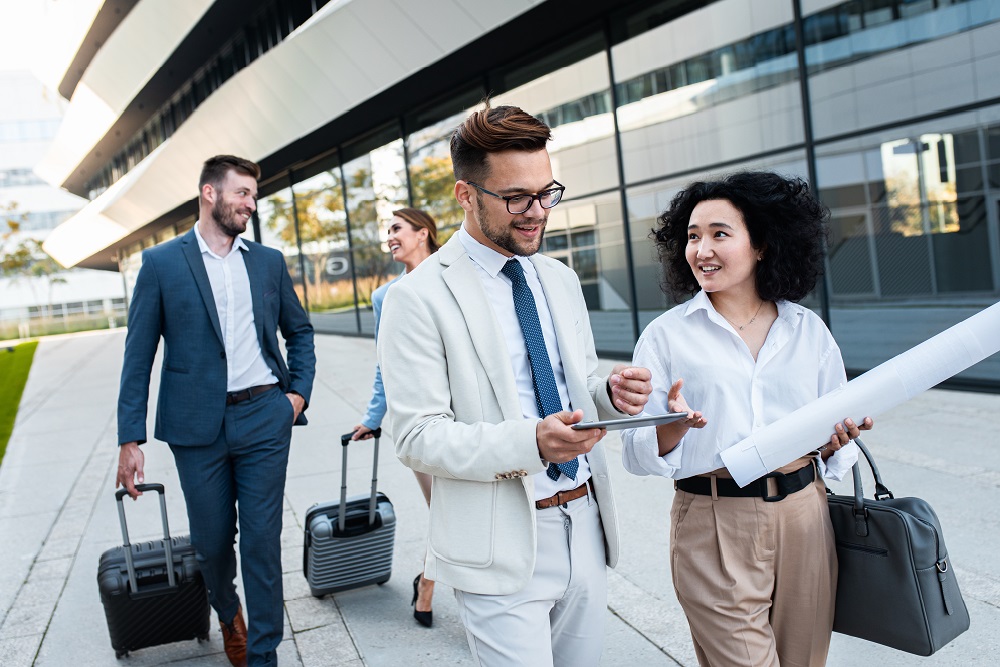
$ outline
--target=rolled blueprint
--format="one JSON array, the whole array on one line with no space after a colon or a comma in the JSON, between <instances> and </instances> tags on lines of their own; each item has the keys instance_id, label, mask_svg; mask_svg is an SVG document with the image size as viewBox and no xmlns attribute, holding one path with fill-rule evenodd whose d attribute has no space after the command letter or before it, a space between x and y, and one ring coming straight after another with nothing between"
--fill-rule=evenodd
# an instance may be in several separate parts
<instances>
[{"instance_id":1,"label":"rolled blueprint","mask_svg":"<svg viewBox=\"0 0 1000 667\"><path fill-rule=\"evenodd\" d=\"M865 416L874 417L916 396L1000 350L1000 303L997 303L920 344L861 375L840 388L821 397L761 429L735 445L721 452L721 458L737 483L742 486L798 458L828 441L836 424L849 417L859 424Z\"/></svg>"}]
</instances>

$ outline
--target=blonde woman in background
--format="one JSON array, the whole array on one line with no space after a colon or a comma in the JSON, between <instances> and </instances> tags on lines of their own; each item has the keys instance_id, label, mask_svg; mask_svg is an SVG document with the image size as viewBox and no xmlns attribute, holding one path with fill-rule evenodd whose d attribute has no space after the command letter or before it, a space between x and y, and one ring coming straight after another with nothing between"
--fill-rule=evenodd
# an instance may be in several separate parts
<instances>
[{"instance_id":1,"label":"blonde woman in background","mask_svg":"<svg viewBox=\"0 0 1000 667\"><path fill-rule=\"evenodd\" d=\"M372 294L372 302L375 320L375 336L377 341L382 304L389 287L409 273L439 248L436 223L432 217L421 209L403 208L393 212L393 217L389 223L387 244L394 260L403 264L406 270L393 280L377 288ZM380 368L376 366L372 396L363 419L354 429L353 440L372 438L371 432L380 427L386 412L386 401ZM414 607L414 617L422 626L431 627L433 619L431 605L434 582L423 577L421 572L414 580L414 595L412 603ZM431 497L431 476L423 472L413 471L428 505Z\"/></svg>"}]
</instances>

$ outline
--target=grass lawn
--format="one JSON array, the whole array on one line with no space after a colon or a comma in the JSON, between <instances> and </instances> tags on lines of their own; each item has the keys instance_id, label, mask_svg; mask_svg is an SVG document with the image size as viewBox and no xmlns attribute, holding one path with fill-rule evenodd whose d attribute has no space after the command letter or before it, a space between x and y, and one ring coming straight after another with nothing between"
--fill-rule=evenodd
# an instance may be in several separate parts
<instances>
[{"instance_id":1,"label":"grass lawn","mask_svg":"<svg viewBox=\"0 0 1000 667\"><path fill-rule=\"evenodd\" d=\"M23 390L27 379L37 345L37 341L33 341L6 348L0 347L0 461L2 461L14 424Z\"/></svg>"}]
</instances>

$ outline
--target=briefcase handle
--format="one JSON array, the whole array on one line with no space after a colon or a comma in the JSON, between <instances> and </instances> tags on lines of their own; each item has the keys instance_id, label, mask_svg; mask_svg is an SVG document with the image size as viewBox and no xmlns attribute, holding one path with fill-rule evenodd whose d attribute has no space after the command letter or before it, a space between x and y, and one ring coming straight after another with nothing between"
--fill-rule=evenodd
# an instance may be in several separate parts
<instances>
[{"instance_id":1,"label":"briefcase handle","mask_svg":"<svg viewBox=\"0 0 1000 667\"><path fill-rule=\"evenodd\" d=\"M854 487L854 499L853 512L855 523L855 533L862 537L868 535L868 519L865 504L859 457L852 468L852 472ZM880 473L873 457L867 447L859 438L854 438L855 442L867 461L872 472L875 483L875 492L874 496L876 501L895 497L883 483ZM833 493L827 486L827 494Z\"/></svg>"},{"instance_id":2,"label":"briefcase handle","mask_svg":"<svg viewBox=\"0 0 1000 667\"><path fill-rule=\"evenodd\" d=\"M855 438L854 441L866 459L872 472L875 483L874 499L879 500L895 498L892 493L883 482L881 475L872 455L867 447L860 438ZM855 487L856 506L859 506L861 502L859 499L863 497L863 491L861 487L860 474L860 469L858 469L858 475L855 479ZM859 462L856 462L855 468L859 468Z\"/></svg>"},{"instance_id":3,"label":"briefcase handle","mask_svg":"<svg viewBox=\"0 0 1000 667\"><path fill-rule=\"evenodd\" d=\"M139 492L154 491L159 494L159 498L162 522L164 533L164 543L168 584L172 588L176 586L173 564L172 541L170 535L165 500L165 490L163 485L159 483L144 483L134 485ZM127 570L132 593L134 595L138 593L137 577L134 565L125 514L123 499L127 492L127 488L118 489L115 494L123 540L123 547Z\"/></svg>"}]
</instances>

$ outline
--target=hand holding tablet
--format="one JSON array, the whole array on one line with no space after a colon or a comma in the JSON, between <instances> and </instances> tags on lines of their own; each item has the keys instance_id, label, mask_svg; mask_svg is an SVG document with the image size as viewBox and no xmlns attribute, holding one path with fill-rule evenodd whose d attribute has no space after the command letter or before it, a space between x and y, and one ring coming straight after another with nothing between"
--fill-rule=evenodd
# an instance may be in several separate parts
<instances>
[{"instance_id":1,"label":"hand holding tablet","mask_svg":"<svg viewBox=\"0 0 1000 667\"><path fill-rule=\"evenodd\" d=\"M687 418L688 413L684 412L676 412L659 415L647 415L635 417L629 417L591 422L581 422L570 425L572 429L581 430L597 428L602 428L610 430L616 430L664 424Z\"/></svg>"}]
</instances>

